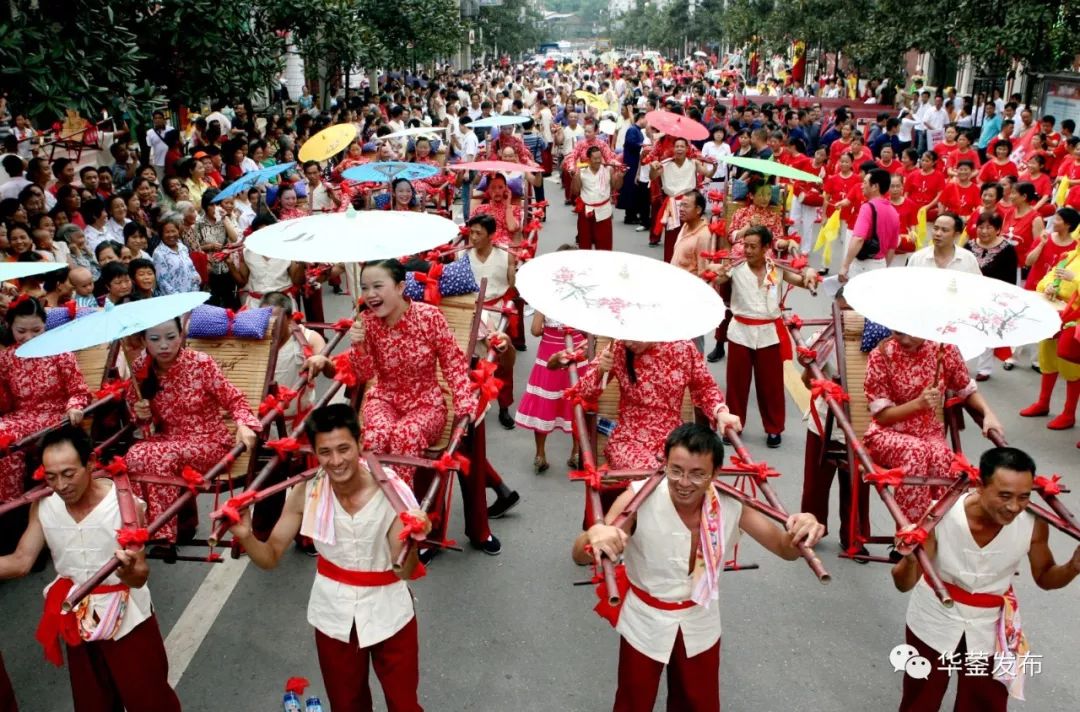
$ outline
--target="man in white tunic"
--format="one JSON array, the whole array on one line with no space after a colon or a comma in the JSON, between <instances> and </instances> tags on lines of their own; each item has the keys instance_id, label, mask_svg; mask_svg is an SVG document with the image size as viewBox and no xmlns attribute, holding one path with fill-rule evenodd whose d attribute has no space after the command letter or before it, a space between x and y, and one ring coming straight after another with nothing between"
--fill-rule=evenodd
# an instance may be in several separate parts
<instances>
[{"instance_id":1,"label":"man in white tunic","mask_svg":"<svg viewBox=\"0 0 1080 712\"><path fill-rule=\"evenodd\" d=\"M610 251L613 246L612 216L613 212L612 195L620 189L623 179L623 171L604 164L601 149L595 145L587 150L588 166L573 169L571 194L576 200L575 211L578 215L577 220L578 233L577 240L579 248L589 250L593 248Z\"/></svg>"},{"instance_id":2,"label":"man in white tunic","mask_svg":"<svg viewBox=\"0 0 1080 712\"><path fill-rule=\"evenodd\" d=\"M38 473L54 493L31 506L29 523L14 553L0 558L0 580L25 576L47 544L58 576L45 590L45 607L36 634L49 661L62 666L61 639L65 642L75 712L123 709L133 712L180 712L180 702L168 682L168 661L146 583L149 573L143 546L131 543L132 551L119 544L116 536L123 527L118 490L110 478L92 478L89 464L93 445L83 430L68 426L46 435L42 442L42 465ZM70 591L86 582L115 555L122 565L70 613L62 613L61 604ZM132 508L144 509L142 502L132 499Z\"/></svg>"},{"instance_id":3,"label":"man in white tunic","mask_svg":"<svg viewBox=\"0 0 1080 712\"><path fill-rule=\"evenodd\" d=\"M719 581L727 552L735 545L740 531L746 532L768 550L789 561L800 557L798 542L813 546L821 537L825 528L807 513L791 515L783 532L760 513L719 492L712 485L712 478L723 462L723 444L718 434L703 425L688 423L675 428L665 442L666 477L623 527L610 526L644 483L636 482L616 500L606 517L606 524L596 524L576 538L572 558L582 566L603 555L614 561L622 555L625 566L623 605L608 617L621 635L615 712L652 712L662 671L667 667L667 710L671 712L720 712L719 675L721 627Z\"/></svg>"},{"instance_id":4,"label":"man in white tunic","mask_svg":"<svg viewBox=\"0 0 1080 712\"><path fill-rule=\"evenodd\" d=\"M757 401L769 448L780 447L785 422L785 394L783 380L783 362L792 358L793 349L782 318L779 300L780 280L812 289L816 287L816 276L810 268L801 273L780 270L769 263L768 254L774 238L765 226L753 226L748 229L743 238L745 262L733 267L730 262L709 265L708 269L718 273L718 283L731 282L732 292L730 303L733 320L728 329L727 393L726 398L732 413L746 423L751 379L755 384Z\"/></svg>"},{"instance_id":5,"label":"man in white tunic","mask_svg":"<svg viewBox=\"0 0 1080 712\"><path fill-rule=\"evenodd\" d=\"M680 204L682 196L697 187L698 177L711 175L713 166L688 156L689 144L685 138L676 138L673 145L674 158L666 161L653 161L650 165L650 180L660 180L662 196L653 211L655 222L650 237L650 245L659 245L663 237L664 261L670 263L677 237L681 227Z\"/></svg>"},{"instance_id":6,"label":"man in white tunic","mask_svg":"<svg viewBox=\"0 0 1080 712\"><path fill-rule=\"evenodd\" d=\"M960 712L1005 712L1009 696L1023 699L1024 670L1028 665L1028 645L1021 628L1017 599L1012 582L1025 556L1029 561L1034 582L1044 590L1062 589L1080 574L1080 546L1064 564L1056 564L1048 545L1048 524L1025 511L1035 485L1050 493L1058 488L1055 480L1034 476L1036 465L1030 456L1014 447L988 449L980 459L977 489L960 498L926 537L922 546L933 562L955 605L947 609L936 598L913 554L907 556L893 567L892 576L898 591L912 591L906 617L906 642L931 663L929 677L904 675L901 711L939 710L953 671L959 675L954 709Z\"/></svg>"},{"instance_id":7,"label":"man in white tunic","mask_svg":"<svg viewBox=\"0 0 1080 712\"><path fill-rule=\"evenodd\" d=\"M307 435L321 468L313 479L291 491L283 513L265 543L252 536L250 509L231 530L255 564L264 569L274 569L298 532L313 538L318 555L317 571L308 604L308 621L314 628L319 661L330 707L335 710L373 710L368 680L370 660L379 679L389 712L422 712L417 696L419 680L417 624L408 580L424 575L414 546L399 572L392 567L403 546L404 524L375 479L360 462L360 430L355 411L347 404L334 404L313 411L306 424ZM407 516L418 524L413 536L425 537L431 524L407 487L388 470L395 490L410 509Z\"/></svg>"}]
</instances>

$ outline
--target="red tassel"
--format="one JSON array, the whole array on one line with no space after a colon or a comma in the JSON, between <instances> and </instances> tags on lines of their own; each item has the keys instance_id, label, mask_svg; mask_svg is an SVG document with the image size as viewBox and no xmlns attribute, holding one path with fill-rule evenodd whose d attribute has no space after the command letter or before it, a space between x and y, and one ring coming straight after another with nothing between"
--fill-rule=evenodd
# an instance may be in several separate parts
<instances>
[{"instance_id":1,"label":"red tassel","mask_svg":"<svg viewBox=\"0 0 1080 712\"><path fill-rule=\"evenodd\" d=\"M220 517L226 520L231 524L237 524L242 518L242 510L256 500L257 496L257 491L246 491L238 495L231 498L219 509Z\"/></svg>"},{"instance_id":2,"label":"red tassel","mask_svg":"<svg viewBox=\"0 0 1080 712\"><path fill-rule=\"evenodd\" d=\"M43 481L46 475L43 466L39 465L34 471L32 476L34 481Z\"/></svg>"},{"instance_id":3,"label":"red tassel","mask_svg":"<svg viewBox=\"0 0 1080 712\"><path fill-rule=\"evenodd\" d=\"M342 318L333 324L332 328L336 331L342 332L346 332L354 325L354 319ZM305 356L305 358L310 358L310 356ZM310 350L310 345L308 348Z\"/></svg>"},{"instance_id":4,"label":"red tassel","mask_svg":"<svg viewBox=\"0 0 1080 712\"><path fill-rule=\"evenodd\" d=\"M434 462L433 468L441 474L454 470L460 471L464 475L469 475L471 463L467 457L458 453L451 454L445 451L440 458Z\"/></svg>"},{"instance_id":5,"label":"red tassel","mask_svg":"<svg viewBox=\"0 0 1080 712\"><path fill-rule=\"evenodd\" d=\"M951 475L965 475L968 480L973 481L979 478L979 470L971 464L963 453L958 452L953 454L953 458L949 471Z\"/></svg>"},{"instance_id":6,"label":"red tassel","mask_svg":"<svg viewBox=\"0 0 1080 712\"><path fill-rule=\"evenodd\" d=\"M607 464L597 468L587 463L584 469L578 470L571 470L568 474L568 478L572 481L583 481L589 488L598 491L602 488L602 478L609 470Z\"/></svg>"},{"instance_id":7,"label":"red tassel","mask_svg":"<svg viewBox=\"0 0 1080 712\"><path fill-rule=\"evenodd\" d=\"M298 324L304 322L304 317L303 313L299 312L294 312L291 317L293 321Z\"/></svg>"},{"instance_id":8,"label":"red tassel","mask_svg":"<svg viewBox=\"0 0 1080 712\"><path fill-rule=\"evenodd\" d=\"M111 476L114 476L120 474L126 474L128 470L126 462L122 456L115 456L110 463L102 469Z\"/></svg>"}]
</instances>

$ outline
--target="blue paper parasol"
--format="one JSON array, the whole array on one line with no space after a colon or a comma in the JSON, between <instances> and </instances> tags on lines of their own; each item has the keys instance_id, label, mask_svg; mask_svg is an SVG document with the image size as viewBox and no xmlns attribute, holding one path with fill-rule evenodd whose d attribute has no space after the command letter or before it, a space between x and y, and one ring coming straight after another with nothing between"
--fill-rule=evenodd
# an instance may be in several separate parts
<instances>
[{"instance_id":1,"label":"blue paper parasol","mask_svg":"<svg viewBox=\"0 0 1080 712\"><path fill-rule=\"evenodd\" d=\"M106 309L75 320L35 337L18 348L16 355L23 358L44 357L88 348L133 335L183 314L206 301L211 296L203 291L170 295L132 302Z\"/></svg>"},{"instance_id":2,"label":"blue paper parasol","mask_svg":"<svg viewBox=\"0 0 1080 712\"><path fill-rule=\"evenodd\" d=\"M368 163L348 169L341 174L344 179L357 182L373 182L377 183L390 182L395 179L401 178L412 181L431 177L439 172L436 167L425 164L412 163L396 161L384 161Z\"/></svg>"}]
</instances>

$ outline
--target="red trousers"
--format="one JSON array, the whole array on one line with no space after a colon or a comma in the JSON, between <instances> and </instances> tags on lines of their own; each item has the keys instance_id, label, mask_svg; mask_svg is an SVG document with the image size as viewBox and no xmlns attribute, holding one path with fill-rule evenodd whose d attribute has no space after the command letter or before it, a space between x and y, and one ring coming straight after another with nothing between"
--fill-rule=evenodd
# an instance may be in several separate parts
<instances>
[{"instance_id":1,"label":"red trousers","mask_svg":"<svg viewBox=\"0 0 1080 712\"><path fill-rule=\"evenodd\" d=\"M613 238L612 217L598 222L593 215L586 215L582 212L578 214L577 221L578 238L577 242L580 249L587 250L595 248L599 250L606 250L611 251L613 247Z\"/></svg>"},{"instance_id":2,"label":"red trousers","mask_svg":"<svg viewBox=\"0 0 1080 712\"><path fill-rule=\"evenodd\" d=\"M749 390L752 377L754 382L762 423L767 434L779 434L783 432L785 423L785 396L783 378L783 365L779 344L759 349L753 349L728 341L726 378L727 382L726 402L731 413L738 416L746 427Z\"/></svg>"},{"instance_id":3,"label":"red trousers","mask_svg":"<svg viewBox=\"0 0 1080 712\"><path fill-rule=\"evenodd\" d=\"M68 665L75 712L180 712L180 702L168 682L168 662L156 616L152 615L121 639L82 643L74 647L68 646Z\"/></svg>"},{"instance_id":4,"label":"red trousers","mask_svg":"<svg viewBox=\"0 0 1080 712\"><path fill-rule=\"evenodd\" d=\"M501 380L502 384L498 393L497 400L499 408L505 409L510 407L514 401L514 376L513 361L508 358L499 357L496 362L497 366L494 376Z\"/></svg>"},{"instance_id":5,"label":"red trousers","mask_svg":"<svg viewBox=\"0 0 1080 712\"><path fill-rule=\"evenodd\" d=\"M13 688L5 667L3 661L2 656L0 656L0 712L18 712L18 708Z\"/></svg>"},{"instance_id":6,"label":"red trousers","mask_svg":"<svg viewBox=\"0 0 1080 712\"><path fill-rule=\"evenodd\" d=\"M833 457L823 457L824 443L823 438L811 430L807 430L804 460L804 478L801 505L801 511L811 513L828 528L829 514L829 497L833 479L837 472L837 460ZM845 469L839 476L839 510L841 526L839 537L843 548L847 549L851 543L851 480ZM863 483L859 485L859 508L858 517L860 536L869 537L869 487ZM829 449L835 451L843 448L842 444L832 441Z\"/></svg>"},{"instance_id":7,"label":"red trousers","mask_svg":"<svg viewBox=\"0 0 1080 712\"><path fill-rule=\"evenodd\" d=\"M719 674L720 658L720 641L705 651L688 659L680 630L677 636L667 667L667 712L720 712ZM661 674L666 666L638 651L624 639L620 638L618 673L618 685L613 712L653 712Z\"/></svg>"},{"instance_id":8,"label":"red trousers","mask_svg":"<svg viewBox=\"0 0 1080 712\"><path fill-rule=\"evenodd\" d=\"M550 176L553 169L553 158L550 145L542 151L541 165L545 177Z\"/></svg>"},{"instance_id":9,"label":"red trousers","mask_svg":"<svg viewBox=\"0 0 1080 712\"><path fill-rule=\"evenodd\" d=\"M373 704L369 683L369 659L382 688L388 712L424 712L418 701L419 669L418 663L419 655L416 617L391 637L367 648L360 648L354 626L347 644L327 636L316 629L315 634L317 652L329 706L334 712L372 712Z\"/></svg>"},{"instance_id":10,"label":"red trousers","mask_svg":"<svg viewBox=\"0 0 1080 712\"><path fill-rule=\"evenodd\" d=\"M939 710L950 682L950 673L940 669L941 663L940 654L918 638L910 629L905 629L905 642L916 648L920 655L931 661L931 673L924 681L905 674L903 680L903 694L899 710L903 712L919 712ZM962 637L956 651L959 660L964 669L957 674L958 685L953 712L1007 712L1008 689L990 675L994 665L992 656L985 676L968 675L964 662L966 650L966 637Z\"/></svg>"}]
</instances>

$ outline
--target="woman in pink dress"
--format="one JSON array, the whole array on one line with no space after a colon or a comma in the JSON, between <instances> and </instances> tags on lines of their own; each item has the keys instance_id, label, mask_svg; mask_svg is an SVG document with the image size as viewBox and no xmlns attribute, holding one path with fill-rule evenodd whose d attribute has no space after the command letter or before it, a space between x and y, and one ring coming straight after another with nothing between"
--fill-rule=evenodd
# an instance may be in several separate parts
<instances>
[{"instance_id":1,"label":"woman in pink dress","mask_svg":"<svg viewBox=\"0 0 1080 712\"><path fill-rule=\"evenodd\" d=\"M550 433L556 430L572 433L573 405L563 394L570 385L569 375L565 370L550 368L548 360L556 353L565 351L565 335L570 333L575 350L584 349L586 342L585 334L547 318L537 310L534 314L530 333L541 338L534 364L531 371L525 393L520 400L515 418L517 424L534 432L535 452L533 467L536 473L545 472L549 467L545 450L546 439ZM574 440L570 460L571 467L577 458L577 442ZM588 364L580 364L579 377L588 373Z\"/></svg>"},{"instance_id":2,"label":"woman in pink dress","mask_svg":"<svg viewBox=\"0 0 1080 712\"><path fill-rule=\"evenodd\" d=\"M366 263L360 275L362 297L368 308L355 321L350 333L352 348L346 353L358 383L365 383L376 377L376 383L367 393L363 408L363 448L374 452L419 456L437 441L445 426L448 413L437 376L437 366L451 390L456 415L474 414L478 400L469 383L468 363L441 311L435 306L412 301L404 297L405 271L399 261L391 259ZM398 474L411 485L415 468L397 467Z\"/></svg>"},{"instance_id":3,"label":"woman in pink dress","mask_svg":"<svg viewBox=\"0 0 1080 712\"><path fill-rule=\"evenodd\" d=\"M886 468L903 468L907 476L940 478L949 477L954 454L945 438L944 425L936 418L936 410L943 402L947 391L965 400L983 415L983 434L994 428L1003 434L1003 428L976 387L957 348L895 332L870 353L864 385L873 420L862 441L875 462ZM913 522L918 522L932 501L941 496L945 488L940 486L902 486L896 488L895 497L904 514Z\"/></svg>"},{"instance_id":4,"label":"woman in pink dress","mask_svg":"<svg viewBox=\"0 0 1080 712\"><path fill-rule=\"evenodd\" d=\"M10 302L5 316L12 343L0 351L0 472L0 503L22 495L26 468L25 456L21 451L8 453L7 448L11 443L67 418L73 425L79 425L83 417L82 411L91 401L91 396L74 355L69 353L48 357L24 359L14 355L17 348L45 330L46 312L41 303L33 297L22 295Z\"/></svg>"},{"instance_id":5,"label":"woman in pink dress","mask_svg":"<svg viewBox=\"0 0 1080 712\"><path fill-rule=\"evenodd\" d=\"M142 398L132 389L127 393L127 400L138 422L153 425L154 431L132 445L125 457L129 471L134 479L141 475L180 477L187 466L202 474L223 458L235 443L243 443L251 452L256 442L256 434L261 428L243 393L229 381L212 357L184 346L184 335L178 318L145 330L142 336L147 351L132 363ZM147 523L151 522L176 499L179 493L177 486L144 484L138 486L147 505ZM177 539L177 524L174 518L154 536L174 543ZM237 427L235 438L231 436L221 415L222 410L229 412Z\"/></svg>"}]
</instances>

